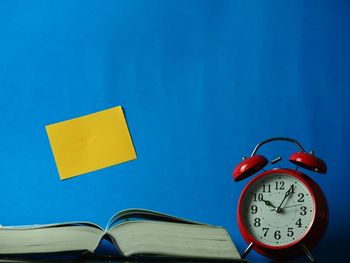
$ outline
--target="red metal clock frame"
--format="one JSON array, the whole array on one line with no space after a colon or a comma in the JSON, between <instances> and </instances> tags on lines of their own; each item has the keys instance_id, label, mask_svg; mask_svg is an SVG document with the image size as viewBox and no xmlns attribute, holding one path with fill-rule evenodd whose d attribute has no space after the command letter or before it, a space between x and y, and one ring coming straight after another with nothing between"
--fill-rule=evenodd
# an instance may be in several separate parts
<instances>
[{"instance_id":1,"label":"red metal clock frame","mask_svg":"<svg viewBox=\"0 0 350 263\"><path fill-rule=\"evenodd\" d=\"M326 230L328 223L328 207L326 199L321 189L315 181L314 181L308 176L298 171L282 168L278 169L274 169L266 171L258 175L247 184L241 193L238 204L237 215L238 225L241 233L246 242L250 243L254 243L253 249L261 254L272 258L281 259L294 257L304 253L300 245L304 245L311 250L322 238ZM242 207L243 200L251 185L258 180L267 175L274 174L276 173L283 173L294 177L303 183L309 191L313 200L315 209L313 219L308 229L302 237L295 241L285 246L272 246L264 244L255 239L249 232L245 226L243 220L243 215L244 211Z\"/></svg>"}]
</instances>

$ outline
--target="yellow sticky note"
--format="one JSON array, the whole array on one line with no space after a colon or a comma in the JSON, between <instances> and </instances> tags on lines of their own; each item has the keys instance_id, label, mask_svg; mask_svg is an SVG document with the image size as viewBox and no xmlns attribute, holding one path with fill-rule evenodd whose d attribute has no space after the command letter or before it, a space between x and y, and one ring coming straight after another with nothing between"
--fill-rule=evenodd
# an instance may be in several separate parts
<instances>
[{"instance_id":1,"label":"yellow sticky note","mask_svg":"<svg viewBox=\"0 0 350 263\"><path fill-rule=\"evenodd\" d=\"M84 116L60 122L46 126L46 129L54 156L61 180L67 179L72 177L128 161L136 159L136 155L124 115L122 108L119 106L113 108L94 113Z\"/></svg>"}]
</instances>

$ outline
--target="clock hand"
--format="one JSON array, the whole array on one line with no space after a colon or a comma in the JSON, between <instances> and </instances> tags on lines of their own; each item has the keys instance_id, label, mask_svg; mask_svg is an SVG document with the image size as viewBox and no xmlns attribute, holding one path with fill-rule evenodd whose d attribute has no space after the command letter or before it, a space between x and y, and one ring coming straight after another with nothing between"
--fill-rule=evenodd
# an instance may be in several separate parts
<instances>
[{"instance_id":1,"label":"clock hand","mask_svg":"<svg viewBox=\"0 0 350 263\"><path fill-rule=\"evenodd\" d=\"M283 204L285 200L290 194L293 189L294 185L292 184L288 191L286 192L284 197L279 206L276 208L276 212L279 213L280 213L282 204Z\"/></svg>"},{"instance_id":2,"label":"clock hand","mask_svg":"<svg viewBox=\"0 0 350 263\"><path fill-rule=\"evenodd\" d=\"M284 207L285 208L289 208L297 206L301 206L303 204L295 204L297 205L292 205Z\"/></svg>"},{"instance_id":3,"label":"clock hand","mask_svg":"<svg viewBox=\"0 0 350 263\"><path fill-rule=\"evenodd\" d=\"M271 202L267 200L261 199L267 206L270 206L274 208L275 211L276 208Z\"/></svg>"},{"instance_id":4,"label":"clock hand","mask_svg":"<svg viewBox=\"0 0 350 263\"><path fill-rule=\"evenodd\" d=\"M284 207L283 209L289 208L297 206L301 206L303 204L295 204L297 205L292 205ZM269 211L274 211L277 209L272 209Z\"/></svg>"}]
</instances>

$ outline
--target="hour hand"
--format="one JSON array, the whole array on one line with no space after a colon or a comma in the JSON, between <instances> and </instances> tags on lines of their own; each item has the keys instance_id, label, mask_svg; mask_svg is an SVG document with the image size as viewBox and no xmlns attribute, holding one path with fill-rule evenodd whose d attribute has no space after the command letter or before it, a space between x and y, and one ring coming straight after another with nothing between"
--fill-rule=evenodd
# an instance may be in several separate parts
<instances>
[{"instance_id":1,"label":"hour hand","mask_svg":"<svg viewBox=\"0 0 350 263\"><path fill-rule=\"evenodd\" d=\"M276 209L276 208L271 202L267 200L261 199L267 206L270 206Z\"/></svg>"}]
</instances>

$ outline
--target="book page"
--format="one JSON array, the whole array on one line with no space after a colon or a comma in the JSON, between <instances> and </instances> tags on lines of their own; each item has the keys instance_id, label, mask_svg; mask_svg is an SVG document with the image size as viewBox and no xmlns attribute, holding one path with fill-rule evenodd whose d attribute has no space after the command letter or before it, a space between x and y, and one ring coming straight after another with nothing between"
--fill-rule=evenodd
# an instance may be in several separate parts
<instances>
[{"instance_id":1,"label":"book page","mask_svg":"<svg viewBox=\"0 0 350 263\"><path fill-rule=\"evenodd\" d=\"M145 209L135 208L131 208L129 209L123 210L119 212L112 216L108 223L106 227L106 231L112 227L118 224L127 220L138 219L145 219L171 222L186 223L191 224L206 225L210 226L210 225L190 220L159 212Z\"/></svg>"},{"instance_id":2,"label":"book page","mask_svg":"<svg viewBox=\"0 0 350 263\"><path fill-rule=\"evenodd\" d=\"M0 255L9 254L13 254L17 255L22 254L36 254L45 253L68 252L88 251L92 253L99 244L101 239L105 235L104 231L97 227L91 225L81 224L76 225L68 224L53 224L49 225L45 225L28 227L6 227L0 228Z\"/></svg>"},{"instance_id":3,"label":"book page","mask_svg":"<svg viewBox=\"0 0 350 263\"><path fill-rule=\"evenodd\" d=\"M55 223L49 224L38 224L28 225L8 226L2 226L1 225L0 230L9 229L24 229L22 230L29 229L38 229L51 228L55 228L71 226L80 226L91 227L96 228L102 231L104 231L104 229L100 226L94 223L85 221L74 221L70 222Z\"/></svg>"},{"instance_id":4,"label":"book page","mask_svg":"<svg viewBox=\"0 0 350 263\"><path fill-rule=\"evenodd\" d=\"M234 259L241 258L227 231L222 227L210 226L206 225L149 220L134 220L132 221L126 221L111 228L109 232L114 244L118 247L122 255L128 256L137 255L155 255L175 257L182 257Z\"/></svg>"}]
</instances>

